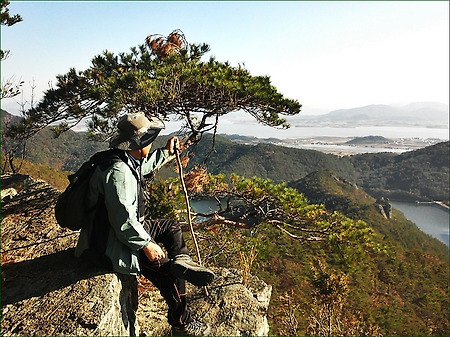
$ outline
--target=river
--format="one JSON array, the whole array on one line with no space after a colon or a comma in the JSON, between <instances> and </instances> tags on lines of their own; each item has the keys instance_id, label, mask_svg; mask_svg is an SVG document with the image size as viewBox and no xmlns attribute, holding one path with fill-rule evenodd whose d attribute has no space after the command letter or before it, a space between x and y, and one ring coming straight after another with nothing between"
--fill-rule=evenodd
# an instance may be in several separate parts
<instances>
[{"instance_id":1,"label":"river","mask_svg":"<svg viewBox=\"0 0 450 337\"><path fill-rule=\"evenodd\" d=\"M439 206L432 204L418 204L407 202L391 201L392 206L404 213L405 217L416 224L419 228L419 229L444 243L445 245L449 246L449 211Z\"/></svg>"}]
</instances>

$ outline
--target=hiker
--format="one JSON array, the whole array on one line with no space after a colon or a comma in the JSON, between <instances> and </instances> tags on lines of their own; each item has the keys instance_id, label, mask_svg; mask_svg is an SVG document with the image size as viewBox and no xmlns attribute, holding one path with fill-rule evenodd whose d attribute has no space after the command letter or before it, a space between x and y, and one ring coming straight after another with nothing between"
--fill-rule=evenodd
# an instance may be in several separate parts
<instances>
[{"instance_id":1,"label":"hiker","mask_svg":"<svg viewBox=\"0 0 450 337\"><path fill-rule=\"evenodd\" d=\"M97 167L90 181L87 204L95 210L92 215L92 219L81 231L75 255L100 267L120 273L134 275L141 274L152 282L159 290L168 305L168 321L175 335L204 335L209 333L209 326L192 318L186 302L185 280L197 286L204 286L212 282L214 273L191 260L182 233L180 224L173 220L144 219L145 208L143 184L143 177L150 174L172 158L179 143L178 137L171 137L165 146L150 153L152 143L164 127L164 123L156 118L149 119L142 113L130 113L119 119L118 126L118 134L111 139L110 147L121 159ZM161 243L167 252L166 254L158 243Z\"/></svg>"}]
</instances>

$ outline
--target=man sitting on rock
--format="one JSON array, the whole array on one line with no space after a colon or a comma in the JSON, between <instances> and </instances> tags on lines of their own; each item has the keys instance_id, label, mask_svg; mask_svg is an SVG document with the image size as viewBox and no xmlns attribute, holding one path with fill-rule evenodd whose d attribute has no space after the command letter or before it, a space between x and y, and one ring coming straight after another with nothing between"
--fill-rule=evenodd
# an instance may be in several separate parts
<instances>
[{"instance_id":1,"label":"man sitting on rock","mask_svg":"<svg viewBox=\"0 0 450 337\"><path fill-rule=\"evenodd\" d=\"M161 220L145 219L143 177L150 174L166 163L175 152L179 142L177 137L170 138L165 147L150 153L152 143L164 126L163 122L155 118L149 119L142 113L132 113L122 117L118 123L118 134L109 141L113 153L121 159L97 167L90 181L90 191L86 200L89 207L93 209L92 220L81 231L75 254L97 265L119 273L134 275L142 274L158 288L168 305L168 322L173 328L174 334L191 335L207 335L210 328L203 323L193 319L187 307L185 289L185 280L197 286L204 286L212 282L214 276L213 272L193 262L189 255L179 224L172 220ZM161 243L167 252L167 256L163 250L157 243Z\"/></svg>"}]
</instances>

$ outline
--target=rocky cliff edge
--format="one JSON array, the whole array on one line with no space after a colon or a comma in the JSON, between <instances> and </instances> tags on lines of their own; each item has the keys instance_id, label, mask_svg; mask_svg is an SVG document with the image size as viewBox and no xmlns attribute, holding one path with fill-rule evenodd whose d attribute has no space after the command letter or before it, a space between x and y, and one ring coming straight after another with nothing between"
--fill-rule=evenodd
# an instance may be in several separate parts
<instances>
[{"instance_id":1,"label":"rocky cliff edge","mask_svg":"<svg viewBox=\"0 0 450 337\"><path fill-rule=\"evenodd\" d=\"M84 265L72 255L79 234L59 227L54 217L54 205L59 192L45 183L23 175L2 176L1 268L1 303L2 307L1 336L33 335L42 336L154 336L171 335L166 318L166 304L156 289L144 279L96 270ZM208 287L209 295L205 296L204 289L191 286L188 290L189 305L195 316L211 325L211 336L261 336L269 334L269 327L266 316L272 288L256 277L251 277L244 288L241 275L237 270L214 269L217 275L215 282Z\"/></svg>"}]
</instances>

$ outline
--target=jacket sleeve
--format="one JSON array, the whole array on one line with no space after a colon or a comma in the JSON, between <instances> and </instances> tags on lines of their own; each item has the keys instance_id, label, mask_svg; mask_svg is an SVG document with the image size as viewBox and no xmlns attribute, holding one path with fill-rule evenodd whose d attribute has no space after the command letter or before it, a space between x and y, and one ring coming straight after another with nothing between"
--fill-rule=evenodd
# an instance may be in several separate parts
<instances>
[{"instance_id":1,"label":"jacket sleeve","mask_svg":"<svg viewBox=\"0 0 450 337\"><path fill-rule=\"evenodd\" d=\"M121 162L113 165L111 169L106 176L104 188L105 196L105 202L108 213L109 221L117 237L120 241L134 250L138 250L143 248L151 241L151 237L145 230L142 224L139 222L137 212L137 182L125 163Z\"/></svg>"},{"instance_id":2,"label":"jacket sleeve","mask_svg":"<svg viewBox=\"0 0 450 337\"><path fill-rule=\"evenodd\" d=\"M143 161L142 166L142 174L145 176L158 169L166 163L171 157L168 150L164 148L160 148L158 149L157 149L147 156L147 158Z\"/></svg>"}]
</instances>

